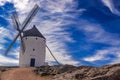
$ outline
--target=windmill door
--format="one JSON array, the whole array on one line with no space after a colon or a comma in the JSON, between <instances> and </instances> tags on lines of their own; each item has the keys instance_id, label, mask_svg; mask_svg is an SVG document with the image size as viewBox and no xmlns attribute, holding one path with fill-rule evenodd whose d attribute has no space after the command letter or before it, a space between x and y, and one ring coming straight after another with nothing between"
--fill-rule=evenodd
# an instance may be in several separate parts
<instances>
[{"instance_id":1,"label":"windmill door","mask_svg":"<svg viewBox=\"0 0 120 80\"><path fill-rule=\"evenodd\" d=\"M35 66L35 59L33 58L31 58L30 62L30 66L33 67Z\"/></svg>"}]
</instances>

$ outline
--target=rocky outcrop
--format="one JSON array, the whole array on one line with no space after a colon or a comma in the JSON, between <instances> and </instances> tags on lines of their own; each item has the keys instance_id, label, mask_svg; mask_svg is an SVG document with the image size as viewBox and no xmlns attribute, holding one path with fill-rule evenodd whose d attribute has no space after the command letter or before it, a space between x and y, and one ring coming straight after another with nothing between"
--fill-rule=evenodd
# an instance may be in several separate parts
<instances>
[{"instance_id":1,"label":"rocky outcrop","mask_svg":"<svg viewBox=\"0 0 120 80\"><path fill-rule=\"evenodd\" d=\"M42 66L38 68L37 68L33 71L37 74L42 76L55 75L64 73L71 72L77 69L77 67L70 65L66 65L62 66L60 65L57 65L53 66Z\"/></svg>"},{"instance_id":2,"label":"rocky outcrop","mask_svg":"<svg viewBox=\"0 0 120 80\"><path fill-rule=\"evenodd\" d=\"M44 77L45 76L52 76L48 79L51 80L120 80L120 64L115 64L113 65L108 65L100 67L82 66L78 67L77 67L70 65L53 66L43 66L35 69L34 72L36 74Z\"/></svg>"}]
</instances>

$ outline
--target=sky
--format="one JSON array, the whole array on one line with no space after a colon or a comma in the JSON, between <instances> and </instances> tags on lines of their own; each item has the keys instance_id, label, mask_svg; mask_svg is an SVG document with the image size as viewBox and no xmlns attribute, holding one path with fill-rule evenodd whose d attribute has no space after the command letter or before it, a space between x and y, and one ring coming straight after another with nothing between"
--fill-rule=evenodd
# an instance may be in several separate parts
<instances>
[{"instance_id":1,"label":"sky","mask_svg":"<svg viewBox=\"0 0 120 80\"><path fill-rule=\"evenodd\" d=\"M27 26L26 30L31 28L34 24L38 28L40 32L44 35L46 39L46 43L49 47L55 56L61 64L67 64L81 66L79 65L98 66L103 66L103 65L119 63L120 61L120 0L0 0L0 66L14 66L19 65L19 54L20 42L19 38L13 46L8 55L9 56L5 56L4 53L8 46L12 41L18 33L16 30L11 18L12 14L16 12L18 13L18 16L21 24L22 24L32 8L37 3L40 7L39 11L33 19L31 23ZM47 62L52 65L55 61L54 60L46 48L46 62Z\"/></svg>"}]
</instances>

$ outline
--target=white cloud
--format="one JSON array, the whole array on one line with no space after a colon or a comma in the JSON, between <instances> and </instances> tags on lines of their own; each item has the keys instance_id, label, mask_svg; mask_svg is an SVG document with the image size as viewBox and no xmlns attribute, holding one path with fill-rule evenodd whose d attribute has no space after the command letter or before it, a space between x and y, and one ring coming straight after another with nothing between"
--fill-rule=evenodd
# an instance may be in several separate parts
<instances>
[{"instance_id":1,"label":"white cloud","mask_svg":"<svg viewBox=\"0 0 120 80\"><path fill-rule=\"evenodd\" d=\"M83 58L83 60L90 62L91 62L94 63L92 62L99 61L108 60L111 62L108 64L112 64L119 63L120 61L120 47L108 47L110 48L100 49L102 50L97 50L94 55ZM111 55L115 57L111 57L108 55Z\"/></svg>"},{"instance_id":2,"label":"white cloud","mask_svg":"<svg viewBox=\"0 0 120 80\"><path fill-rule=\"evenodd\" d=\"M11 58L8 57L3 55L0 55L0 66L11 66L9 65L14 66L12 65L10 64L18 65L18 60Z\"/></svg>"},{"instance_id":3,"label":"white cloud","mask_svg":"<svg viewBox=\"0 0 120 80\"><path fill-rule=\"evenodd\" d=\"M73 0L58 0L60 1L56 0L54 0L48 1L50 0L42 1L44 0L40 1L40 4L43 9L43 6L46 10L52 13L54 13L58 12L56 13L60 12L61 13L71 10L74 5L72 4L74 4Z\"/></svg>"},{"instance_id":4,"label":"white cloud","mask_svg":"<svg viewBox=\"0 0 120 80\"><path fill-rule=\"evenodd\" d=\"M1 36L0 41L1 39L0 44L0 50L4 49L4 45L2 45L8 41L4 38L10 37L8 38L11 39L12 39L13 35L12 36L12 32L11 32L7 29L1 26L0 29L0 38Z\"/></svg>"},{"instance_id":5,"label":"white cloud","mask_svg":"<svg viewBox=\"0 0 120 80\"><path fill-rule=\"evenodd\" d=\"M2 6L7 2L13 3L17 11L22 11L22 12L30 10L31 9L26 9L26 7L30 5L31 7L36 3L34 2L35 0L0 0L0 6ZM36 2L37 2L38 1L36 1ZM33 4L33 5L32 6L32 4ZM30 8L30 7L29 6L29 8Z\"/></svg>"},{"instance_id":6,"label":"white cloud","mask_svg":"<svg viewBox=\"0 0 120 80\"><path fill-rule=\"evenodd\" d=\"M104 49L100 49L99 51L99 49L95 51L93 55L84 57L83 60L90 62L101 61L106 60L110 60L112 64L113 63L116 63L120 61L119 57L120 58L119 52L120 54L120 45L119 47L120 43L120 39L118 35L119 34L111 33L110 33L104 30L101 25L100 25L96 23L91 23L87 21L83 21L85 20L81 21L80 27L81 26L83 26L79 28L86 36L86 41L89 43L98 43L107 44L113 47L105 47ZM108 55L113 55L114 57L112 58Z\"/></svg>"},{"instance_id":7,"label":"white cloud","mask_svg":"<svg viewBox=\"0 0 120 80\"><path fill-rule=\"evenodd\" d=\"M12 31L11 33L9 29L2 27L0 27L0 53L4 53L5 49L6 50L5 46L7 45L2 45L8 41L4 38L8 38L9 36L9 39L13 39L13 37L12 33L13 35ZM17 55L16 52L17 53L19 52L13 51L12 51L9 55L15 55L13 56L17 59L11 58L10 57L3 55L5 54L1 55L3 54L0 54L0 66L7 66L12 65L10 66L14 65L18 65L18 59L17 61L18 57L18 54ZM15 54L10 54L14 52Z\"/></svg>"},{"instance_id":8,"label":"white cloud","mask_svg":"<svg viewBox=\"0 0 120 80\"><path fill-rule=\"evenodd\" d=\"M85 57L83 60L90 62L93 62L101 60L101 61L104 60L108 60L109 58L105 55L110 54L109 52L111 51L108 50L100 50L96 51L97 52L93 55L88 57Z\"/></svg>"},{"instance_id":9,"label":"white cloud","mask_svg":"<svg viewBox=\"0 0 120 80\"><path fill-rule=\"evenodd\" d=\"M112 13L120 16L120 12L116 9L114 5L116 4L113 4L113 0L103 0L101 1L105 4L104 5L108 7Z\"/></svg>"},{"instance_id":10,"label":"white cloud","mask_svg":"<svg viewBox=\"0 0 120 80\"><path fill-rule=\"evenodd\" d=\"M120 47L115 47L117 48L109 48L113 51L112 52L115 56L115 58L111 60L110 64L120 63Z\"/></svg>"},{"instance_id":11,"label":"white cloud","mask_svg":"<svg viewBox=\"0 0 120 80\"><path fill-rule=\"evenodd\" d=\"M87 37L87 41L95 43L95 42L100 43L102 43L114 46L119 45L120 45L120 41L119 43L120 37L119 39L118 34L110 33L104 30L100 24L95 23L91 23L87 21L81 21L81 22L80 26L84 26L82 27L80 27L80 31L81 29L86 36Z\"/></svg>"}]
</instances>

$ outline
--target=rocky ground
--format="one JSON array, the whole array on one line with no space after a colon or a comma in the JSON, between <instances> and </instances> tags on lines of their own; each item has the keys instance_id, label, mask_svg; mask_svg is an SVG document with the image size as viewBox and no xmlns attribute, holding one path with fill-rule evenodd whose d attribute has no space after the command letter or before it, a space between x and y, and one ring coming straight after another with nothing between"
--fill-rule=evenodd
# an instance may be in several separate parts
<instances>
[{"instance_id":1,"label":"rocky ground","mask_svg":"<svg viewBox=\"0 0 120 80\"><path fill-rule=\"evenodd\" d=\"M0 67L0 80L120 80L120 64L115 64L113 65L108 65L100 67L85 66L81 66L77 67L70 65L61 65L57 66L59 65L53 66L42 66L38 68L23 68L13 67L15 68L11 67Z\"/></svg>"},{"instance_id":2,"label":"rocky ground","mask_svg":"<svg viewBox=\"0 0 120 80\"><path fill-rule=\"evenodd\" d=\"M100 67L83 66L77 67L71 65L57 66L45 66L38 68L35 69L34 72L35 73L38 75L43 76L43 77L46 76L51 76L50 80L120 80L120 64L115 64L113 65L108 65Z\"/></svg>"}]
</instances>

